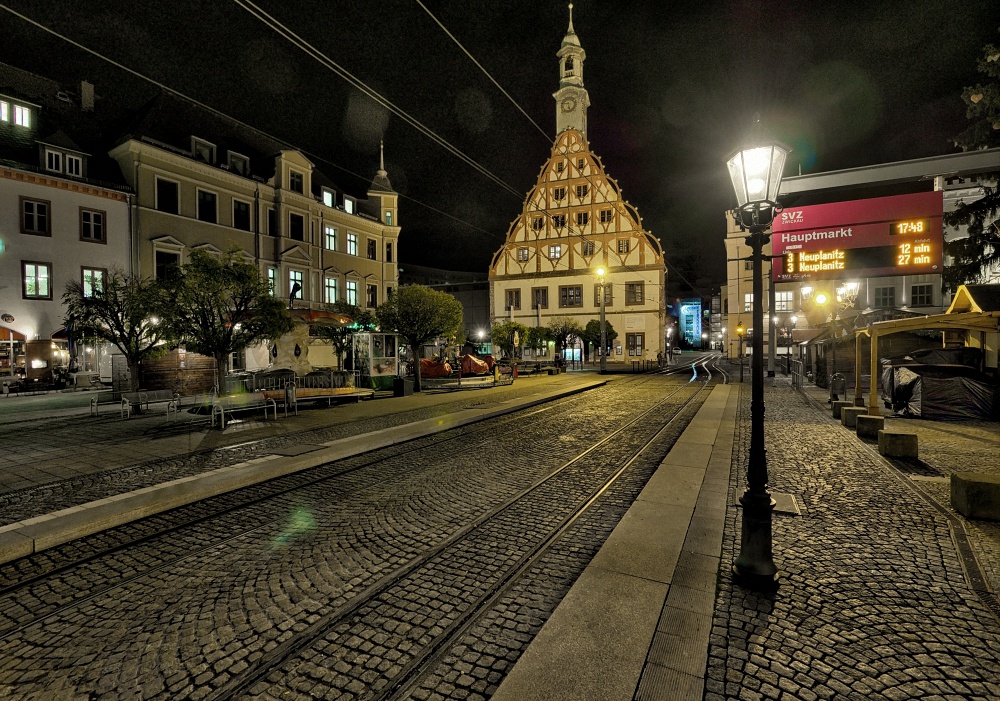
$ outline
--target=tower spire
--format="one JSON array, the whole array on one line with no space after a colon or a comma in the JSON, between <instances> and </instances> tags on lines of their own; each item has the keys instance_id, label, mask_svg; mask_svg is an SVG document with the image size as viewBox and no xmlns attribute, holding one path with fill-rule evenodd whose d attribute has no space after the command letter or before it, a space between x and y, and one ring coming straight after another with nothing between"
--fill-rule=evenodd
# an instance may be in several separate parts
<instances>
[{"instance_id":1,"label":"tower spire","mask_svg":"<svg viewBox=\"0 0 1000 701\"><path fill-rule=\"evenodd\" d=\"M380 155L379 168L375 176L369 189L370 192L394 192L385 169L384 162L384 141L380 139Z\"/></svg>"},{"instance_id":2,"label":"tower spire","mask_svg":"<svg viewBox=\"0 0 1000 701\"><path fill-rule=\"evenodd\" d=\"M569 2L569 24L557 55L559 62L559 88L553 96L557 104L557 134L567 129L576 129L586 134L587 119L586 112L589 105L589 97L583 83L583 68L586 54L575 31L573 23L573 4Z\"/></svg>"},{"instance_id":3,"label":"tower spire","mask_svg":"<svg viewBox=\"0 0 1000 701\"><path fill-rule=\"evenodd\" d=\"M570 2L568 6L569 10L569 24L567 34L575 34L575 31L573 27L573 21L572 16L573 4Z\"/></svg>"}]
</instances>

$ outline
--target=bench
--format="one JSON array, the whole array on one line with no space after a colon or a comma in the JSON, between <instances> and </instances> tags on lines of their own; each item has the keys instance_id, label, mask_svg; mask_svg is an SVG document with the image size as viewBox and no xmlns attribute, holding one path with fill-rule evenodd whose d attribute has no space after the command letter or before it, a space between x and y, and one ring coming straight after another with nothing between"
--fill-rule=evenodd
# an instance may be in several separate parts
<instances>
[{"instance_id":1,"label":"bench","mask_svg":"<svg viewBox=\"0 0 1000 701\"><path fill-rule=\"evenodd\" d=\"M171 412L178 413L179 405L179 395L171 390L165 390L141 391L136 392L124 393L121 400L121 416L128 419L132 414L133 408L138 407L140 411L149 410L151 405L166 405L167 415L169 419Z\"/></svg>"},{"instance_id":2,"label":"bench","mask_svg":"<svg viewBox=\"0 0 1000 701\"><path fill-rule=\"evenodd\" d=\"M277 419L277 404L274 399L266 397L264 392L254 392L247 394L231 395L213 398L211 410L211 426L215 427L218 415L221 429L225 429L226 423L226 415L244 411L263 409L265 421L267 417L268 408L272 409L275 419Z\"/></svg>"}]
</instances>

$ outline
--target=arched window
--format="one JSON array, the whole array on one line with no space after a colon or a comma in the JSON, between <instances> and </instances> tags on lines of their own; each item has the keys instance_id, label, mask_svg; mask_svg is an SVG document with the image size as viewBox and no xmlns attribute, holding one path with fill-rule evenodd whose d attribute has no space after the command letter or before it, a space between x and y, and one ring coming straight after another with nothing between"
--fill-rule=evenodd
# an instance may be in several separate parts
<instances>
[{"instance_id":1,"label":"arched window","mask_svg":"<svg viewBox=\"0 0 1000 701\"><path fill-rule=\"evenodd\" d=\"M568 56L565 60L564 67L564 76L572 76L574 73L574 60L572 56Z\"/></svg>"}]
</instances>

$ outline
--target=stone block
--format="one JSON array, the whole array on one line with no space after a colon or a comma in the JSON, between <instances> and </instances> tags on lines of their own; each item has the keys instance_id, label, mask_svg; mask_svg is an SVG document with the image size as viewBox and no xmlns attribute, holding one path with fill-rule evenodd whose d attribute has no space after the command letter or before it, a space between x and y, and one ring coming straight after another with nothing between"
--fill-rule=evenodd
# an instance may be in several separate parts
<instances>
[{"instance_id":1,"label":"stone block","mask_svg":"<svg viewBox=\"0 0 1000 701\"><path fill-rule=\"evenodd\" d=\"M878 450L881 455L888 457L918 458L918 439L917 434L904 432L888 431L883 429L878 431Z\"/></svg>"},{"instance_id":2,"label":"stone block","mask_svg":"<svg viewBox=\"0 0 1000 701\"><path fill-rule=\"evenodd\" d=\"M951 503L954 509L969 518L1000 521L1000 475L966 472L952 474L950 483Z\"/></svg>"},{"instance_id":3,"label":"stone block","mask_svg":"<svg viewBox=\"0 0 1000 701\"><path fill-rule=\"evenodd\" d=\"M842 409L845 407L849 407L853 406L853 400L849 401L839 400L841 401L834 401L831 403L832 411L832 415L834 419L840 420L842 415Z\"/></svg>"},{"instance_id":4,"label":"stone block","mask_svg":"<svg viewBox=\"0 0 1000 701\"><path fill-rule=\"evenodd\" d=\"M885 421L884 417L879 415L861 414L856 417L856 432L859 437L876 439L880 431L884 429L884 425Z\"/></svg>"},{"instance_id":5,"label":"stone block","mask_svg":"<svg viewBox=\"0 0 1000 701\"><path fill-rule=\"evenodd\" d=\"M848 406L841 409L841 421L842 425L849 428L856 429L856 421L858 416L867 413L867 408L865 407Z\"/></svg>"}]
</instances>

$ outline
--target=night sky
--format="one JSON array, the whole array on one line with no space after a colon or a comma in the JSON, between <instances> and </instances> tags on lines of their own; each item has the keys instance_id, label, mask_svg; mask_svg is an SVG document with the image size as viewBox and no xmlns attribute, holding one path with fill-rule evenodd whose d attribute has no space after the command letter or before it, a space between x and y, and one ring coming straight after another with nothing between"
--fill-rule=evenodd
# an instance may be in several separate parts
<instances>
[{"instance_id":1,"label":"night sky","mask_svg":"<svg viewBox=\"0 0 1000 701\"><path fill-rule=\"evenodd\" d=\"M518 110L415 0L260 0L255 4L519 193L515 196L371 100L231 0L145 0L141 2L60 0L0 1L4 5L132 69L306 151L319 168L351 194L363 196L378 166L378 140L385 139L386 167L395 189L402 194L400 262L485 272L548 155L554 135L558 48L567 28L567 3L548 0L422 1L544 132ZM734 204L723 161L739 144L756 113L771 134L793 147L786 174L816 172L954 152L950 139L966 125L961 89L980 80L974 66L984 44L1000 42L1000 3L995 0L839 1L835 3L706 1L698 2L576 0L573 25L587 54L583 78L590 95L589 132L591 147L665 248L672 294L707 294L724 281L724 210ZM0 60L68 83L89 79L103 98L138 107L156 88L8 13L0 11Z\"/></svg>"}]
</instances>

